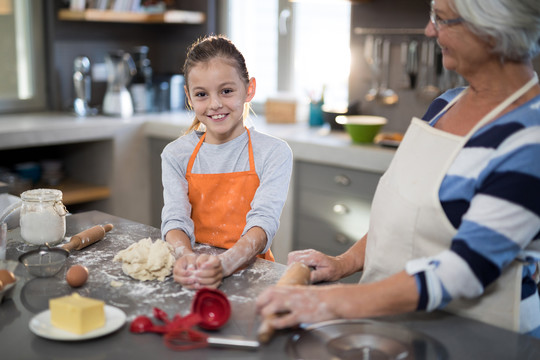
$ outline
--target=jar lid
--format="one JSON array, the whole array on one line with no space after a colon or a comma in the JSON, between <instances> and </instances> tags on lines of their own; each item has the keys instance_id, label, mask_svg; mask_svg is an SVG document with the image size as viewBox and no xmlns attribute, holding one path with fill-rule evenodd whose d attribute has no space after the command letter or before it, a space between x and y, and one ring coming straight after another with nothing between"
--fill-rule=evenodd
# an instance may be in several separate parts
<instances>
[{"instance_id":1,"label":"jar lid","mask_svg":"<svg viewBox=\"0 0 540 360\"><path fill-rule=\"evenodd\" d=\"M34 202L43 201L62 201L62 191L55 189L33 189L25 191L21 195L21 199L24 201L36 201Z\"/></svg>"}]
</instances>

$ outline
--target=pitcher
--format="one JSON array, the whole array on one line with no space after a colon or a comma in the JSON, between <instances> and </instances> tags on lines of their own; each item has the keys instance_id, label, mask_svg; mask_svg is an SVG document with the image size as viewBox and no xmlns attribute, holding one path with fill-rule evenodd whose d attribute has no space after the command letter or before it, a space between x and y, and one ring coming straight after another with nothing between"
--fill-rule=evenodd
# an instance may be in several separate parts
<instances>
[{"instance_id":1,"label":"pitcher","mask_svg":"<svg viewBox=\"0 0 540 360\"><path fill-rule=\"evenodd\" d=\"M103 104L103 113L109 115L114 115L124 117L130 117L133 113L133 104L132 99L127 87L132 77L136 72L136 66L130 54L121 50L107 53L105 59L107 68L108 82Z\"/></svg>"}]
</instances>

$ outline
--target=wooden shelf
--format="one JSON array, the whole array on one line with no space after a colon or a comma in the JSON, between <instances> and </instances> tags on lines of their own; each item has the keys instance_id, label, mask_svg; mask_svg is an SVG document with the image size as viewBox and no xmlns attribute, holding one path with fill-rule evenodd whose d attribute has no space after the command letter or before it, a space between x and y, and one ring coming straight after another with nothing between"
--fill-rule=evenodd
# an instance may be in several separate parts
<instances>
[{"instance_id":1,"label":"wooden shelf","mask_svg":"<svg viewBox=\"0 0 540 360\"><path fill-rule=\"evenodd\" d=\"M63 198L62 202L67 206L70 205L83 203L97 200L101 200L109 198L111 193L109 188L105 186L100 186L92 185L71 180L66 180L55 186L42 186L45 188L52 188L61 190L63 194Z\"/></svg>"},{"instance_id":2,"label":"wooden shelf","mask_svg":"<svg viewBox=\"0 0 540 360\"><path fill-rule=\"evenodd\" d=\"M107 10L88 9L84 11L72 11L68 9L61 9L58 14L59 20L72 21L107 22L143 23L168 23L203 24L206 18L203 12L176 10L171 10L160 13L128 12L122 12Z\"/></svg>"}]
</instances>

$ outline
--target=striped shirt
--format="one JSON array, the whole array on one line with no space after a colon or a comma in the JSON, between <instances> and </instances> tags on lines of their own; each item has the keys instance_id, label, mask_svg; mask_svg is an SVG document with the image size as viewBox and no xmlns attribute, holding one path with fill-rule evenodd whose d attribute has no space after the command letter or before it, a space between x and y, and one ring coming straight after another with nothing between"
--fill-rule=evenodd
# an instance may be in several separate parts
<instances>
[{"instance_id":1,"label":"striped shirt","mask_svg":"<svg viewBox=\"0 0 540 360\"><path fill-rule=\"evenodd\" d=\"M457 231L450 249L430 259L432 263L445 265L421 271L415 274L420 296L418 309L428 311L443 308L454 298L473 298L481 295L486 287L496 280L501 274L502 270L518 257L526 259L523 270L520 312L520 332L540 338L540 302L537 285L534 279L537 258L529 252L525 253L524 249L531 244L540 245L540 95L525 104L481 128L469 139L448 170L439 190L440 201L447 216ZM443 94L433 102L423 118L434 125L439 118L432 119L463 89L453 89Z\"/></svg>"}]
</instances>

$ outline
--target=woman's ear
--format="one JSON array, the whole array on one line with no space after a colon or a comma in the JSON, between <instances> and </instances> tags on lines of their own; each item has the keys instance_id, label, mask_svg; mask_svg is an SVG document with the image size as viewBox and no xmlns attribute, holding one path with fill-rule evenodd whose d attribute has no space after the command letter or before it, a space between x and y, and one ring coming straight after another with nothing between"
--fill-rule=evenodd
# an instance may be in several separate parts
<instances>
[{"instance_id":1,"label":"woman's ear","mask_svg":"<svg viewBox=\"0 0 540 360\"><path fill-rule=\"evenodd\" d=\"M247 91L246 100L245 102L250 102L253 98L255 96L256 88L256 81L254 77L253 77L251 78L250 78Z\"/></svg>"},{"instance_id":2,"label":"woman's ear","mask_svg":"<svg viewBox=\"0 0 540 360\"><path fill-rule=\"evenodd\" d=\"M193 108L191 101L191 100L187 86L185 84L184 88L185 94L190 108Z\"/></svg>"}]
</instances>

